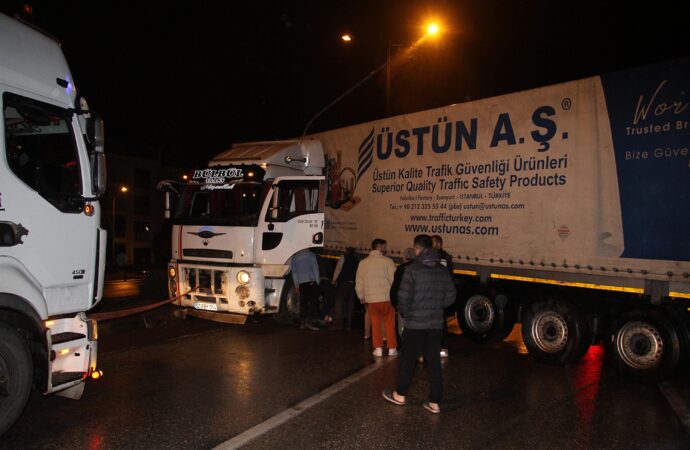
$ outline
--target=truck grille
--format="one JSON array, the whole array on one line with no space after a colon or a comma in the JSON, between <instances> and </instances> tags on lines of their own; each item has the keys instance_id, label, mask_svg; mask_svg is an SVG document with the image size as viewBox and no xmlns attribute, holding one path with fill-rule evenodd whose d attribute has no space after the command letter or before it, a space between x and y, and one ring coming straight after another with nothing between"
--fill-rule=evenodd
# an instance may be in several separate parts
<instances>
[{"instance_id":1,"label":"truck grille","mask_svg":"<svg viewBox=\"0 0 690 450\"><path fill-rule=\"evenodd\" d=\"M228 250L206 249L183 249L183 256L188 257L218 258L227 259L233 259L233 252Z\"/></svg>"},{"instance_id":2,"label":"truck grille","mask_svg":"<svg viewBox=\"0 0 690 450\"><path fill-rule=\"evenodd\" d=\"M223 270L204 269L196 268L185 268L185 279L189 289L194 290L200 294L221 295L225 295L228 285L227 272Z\"/></svg>"}]
</instances>

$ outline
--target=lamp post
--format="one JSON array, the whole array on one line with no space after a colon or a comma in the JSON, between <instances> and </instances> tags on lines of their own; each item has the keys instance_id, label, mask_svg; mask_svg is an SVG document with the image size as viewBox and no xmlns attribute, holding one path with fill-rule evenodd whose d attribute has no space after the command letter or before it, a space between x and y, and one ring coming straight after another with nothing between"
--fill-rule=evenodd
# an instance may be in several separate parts
<instances>
[{"instance_id":1,"label":"lamp post","mask_svg":"<svg viewBox=\"0 0 690 450\"><path fill-rule=\"evenodd\" d=\"M118 192L124 193L128 192L128 187L123 185L119 187L117 191L113 192L112 205L112 256L113 266L116 262L115 248L115 244L116 232L115 234L116 216L115 214L116 210L116 197Z\"/></svg>"}]
</instances>

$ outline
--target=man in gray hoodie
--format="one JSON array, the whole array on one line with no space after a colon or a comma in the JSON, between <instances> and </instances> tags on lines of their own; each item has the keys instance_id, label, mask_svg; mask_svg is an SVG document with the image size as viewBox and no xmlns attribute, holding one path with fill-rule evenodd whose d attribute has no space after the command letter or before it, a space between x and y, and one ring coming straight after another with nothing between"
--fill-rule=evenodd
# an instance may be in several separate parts
<instances>
[{"instance_id":1,"label":"man in gray hoodie","mask_svg":"<svg viewBox=\"0 0 690 450\"><path fill-rule=\"evenodd\" d=\"M386 400L398 405L404 405L406 401L405 396L410 386L416 363L420 355L424 356L425 364L430 382L430 391L429 400L423 404L424 408L433 413L439 413L442 396L442 380L440 354L444 313L444 309L454 303L456 294L455 287L445 266L441 264L441 256L438 250L433 248L431 236L419 235L414 238L414 246L416 257L413 263L406 267L397 293L398 303L398 311L405 319L405 328L403 338L405 345L398 371L396 390L385 389L382 394Z\"/></svg>"}]
</instances>

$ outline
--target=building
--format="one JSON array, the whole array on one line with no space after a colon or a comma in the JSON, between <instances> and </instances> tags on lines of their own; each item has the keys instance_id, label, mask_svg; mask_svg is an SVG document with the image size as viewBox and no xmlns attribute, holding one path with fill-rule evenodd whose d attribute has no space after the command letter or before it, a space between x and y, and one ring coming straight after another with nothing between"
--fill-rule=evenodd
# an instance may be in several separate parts
<instances>
[{"instance_id":1,"label":"building","mask_svg":"<svg viewBox=\"0 0 690 450\"><path fill-rule=\"evenodd\" d=\"M180 180L183 173L182 169L162 165L156 160L109 153L107 162L108 180L108 188L101 200L102 212L102 227L108 230L107 264L120 266L129 265L145 266L153 264L162 264L170 259L170 220L164 218L164 194L156 189L157 182L165 179Z\"/></svg>"}]
</instances>

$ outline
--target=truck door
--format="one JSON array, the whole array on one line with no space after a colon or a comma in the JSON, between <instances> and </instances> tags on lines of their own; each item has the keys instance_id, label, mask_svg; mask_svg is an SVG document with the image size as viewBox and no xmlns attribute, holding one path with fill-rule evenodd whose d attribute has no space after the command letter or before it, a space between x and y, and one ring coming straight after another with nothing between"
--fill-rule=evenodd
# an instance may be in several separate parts
<instances>
[{"instance_id":1,"label":"truck door","mask_svg":"<svg viewBox=\"0 0 690 450\"><path fill-rule=\"evenodd\" d=\"M304 248L323 246L324 228L325 178L320 176L303 177L280 177L275 179L263 205L258 227L255 243L256 259L258 263L267 264L284 264L291 255Z\"/></svg>"},{"instance_id":2,"label":"truck door","mask_svg":"<svg viewBox=\"0 0 690 450\"><path fill-rule=\"evenodd\" d=\"M2 94L2 108L3 128L0 140L0 235L0 256L9 256L24 266L41 286L48 305L48 314L58 314L90 308L93 299L96 264L95 250L98 245L98 214L96 201L85 212L86 196L90 194L84 180L88 179L86 152L76 119L73 113L64 108L10 92Z\"/></svg>"}]
</instances>

